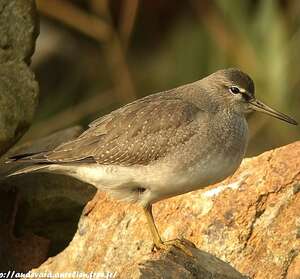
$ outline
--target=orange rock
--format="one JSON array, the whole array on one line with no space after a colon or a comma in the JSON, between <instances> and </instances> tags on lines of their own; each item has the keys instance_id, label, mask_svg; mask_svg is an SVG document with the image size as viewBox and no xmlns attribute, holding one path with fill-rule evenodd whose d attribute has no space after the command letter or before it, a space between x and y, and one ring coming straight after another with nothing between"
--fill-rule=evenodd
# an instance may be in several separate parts
<instances>
[{"instance_id":1,"label":"orange rock","mask_svg":"<svg viewBox=\"0 0 300 279\"><path fill-rule=\"evenodd\" d=\"M200 278L216 278L216 269L225 278L243 278L227 264L216 259L213 255L224 261L229 263L241 273L255 279L272 278L284 278L295 279L299 278L300 225L300 141L287 146L267 152L255 158L245 159L236 174L221 183L207 188L160 202L154 205L154 216L161 235L165 240L181 236L195 243L200 250L194 249L195 260L188 259L178 251L173 251L176 255L151 252L152 243L144 215L139 207L112 200L103 193L98 193L81 218L77 232L68 247L58 255L48 260L34 271L50 271L54 272L83 271L116 272L120 278L196 278L192 276L198 274ZM169 272L170 277L159 277Z\"/></svg>"}]
</instances>

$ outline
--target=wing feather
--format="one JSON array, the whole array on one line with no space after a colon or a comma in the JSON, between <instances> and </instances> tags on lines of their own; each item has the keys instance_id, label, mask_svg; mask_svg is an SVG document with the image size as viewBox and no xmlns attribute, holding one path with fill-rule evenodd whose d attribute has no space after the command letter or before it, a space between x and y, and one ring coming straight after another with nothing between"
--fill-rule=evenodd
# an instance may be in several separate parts
<instances>
[{"instance_id":1,"label":"wing feather","mask_svg":"<svg viewBox=\"0 0 300 279\"><path fill-rule=\"evenodd\" d=\"M162 157L174 147L187 141L197 132L192 126L199 114L204 114L206 113L191 103L173 96L161 94L156 96L152 95L129 104L103 117L96 120L90 124L88 129L76 139L62 145L50 152L43 155L47 162L56 162L73 163L91 159L100 164L135 165L135 164L144 165L148 164Z\"/></svg>"}]
</instances>

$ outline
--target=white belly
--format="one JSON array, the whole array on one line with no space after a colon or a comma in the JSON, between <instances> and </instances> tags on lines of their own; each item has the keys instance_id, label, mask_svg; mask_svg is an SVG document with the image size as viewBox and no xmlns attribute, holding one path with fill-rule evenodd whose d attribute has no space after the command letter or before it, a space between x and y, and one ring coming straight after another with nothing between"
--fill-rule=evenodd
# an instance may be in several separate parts
<instances>
[{"instance_id":1,"label":"white belly","mask_svg":"<svg viewBox=\"0 0 300 279\"><path fill-rule=\"evenodd\" d=\"M178 195L206 187L207 186L218 182L233 174L240 164L242 160L243 156L234 156L230 158L226 158L222 155L214 157L207 161L200 161L196 164L181 172L173 172L162 167L160 169L161 171L150 176L150 171L144 178L146 177L143 182L145 186L150 188L153 193L152 198L156 201L169 197Z\"/></svg>"},{"instance_id":2,"label":"white belly","mask_svg":"<svg viewBox=\"0 0 300 279\"><path fill-rule=\"evenodd\" d=\"M93 165L70 166L62 165L50 165L47 171L66 174L93 185L99 189L109 192L118 198L143 204L152 203L170 197L178 195L202 188L220 181L232 174L237 169L241 162L243 156L234 156L230 158L226 158L220 154L218 154L206 160L202 160L186 169L179 172L174 170L167 165L153 167L148 166L132 167ZM137 188L144 188L147 190L143 194L136 192Z\"/></svg>"}]
</instances>

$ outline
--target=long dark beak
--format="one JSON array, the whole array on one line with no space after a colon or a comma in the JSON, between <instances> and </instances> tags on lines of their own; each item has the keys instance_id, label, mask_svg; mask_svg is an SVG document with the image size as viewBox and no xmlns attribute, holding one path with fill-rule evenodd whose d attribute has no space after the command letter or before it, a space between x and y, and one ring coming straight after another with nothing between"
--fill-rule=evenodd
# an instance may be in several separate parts
<instances>
[{"instance_id":1,"label":"long dark beak","mask_svg":"<svg viewBox=\"0 0 300 279\"><path fill-rule=\"evenodd\" d=\"M263 103L255 99L249 101L250 104L252 109L258 111L268 114L283 121L287 122L294 125L298 125L298 124L295 120L288 116L271 108Z\"/></svg>"}]
</instances>

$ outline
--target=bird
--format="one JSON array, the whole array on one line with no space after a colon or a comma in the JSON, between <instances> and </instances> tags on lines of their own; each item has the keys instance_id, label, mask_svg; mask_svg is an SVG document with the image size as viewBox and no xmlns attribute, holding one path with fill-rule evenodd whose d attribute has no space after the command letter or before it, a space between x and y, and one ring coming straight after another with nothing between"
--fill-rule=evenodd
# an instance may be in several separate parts
<instances>
[{"instance_id":1,"label":"bird","mask_svg":"<svg viewBox=\"0 0 300 279\"><path fill-rule=\"evenodd\" d=\"M143 97L93 121L85 131L76 138L60 145L54 149L30 154L19 154L10 158L9 162L26 162L31 164L11 174L16 175L34 172L44 172L57 173L74 177L82 181L93 185L101 191L106 191L115 198L139 204L143 208L153 240L154 245L157 249L167 250L175 246L190 255L189 250L182 239L162 240L152 214L152 207L154 203L172 197L203 188L221 181L230 176L238 169L245 155L248 142L248 126L246 117L250 112L259 111L294 125L298 124L294 119L270 107L256 99L254 82L247 74L236 68L228 68L219 70L197 81L172 89Z\"/></svg>"}]
</instances>

